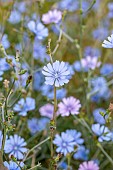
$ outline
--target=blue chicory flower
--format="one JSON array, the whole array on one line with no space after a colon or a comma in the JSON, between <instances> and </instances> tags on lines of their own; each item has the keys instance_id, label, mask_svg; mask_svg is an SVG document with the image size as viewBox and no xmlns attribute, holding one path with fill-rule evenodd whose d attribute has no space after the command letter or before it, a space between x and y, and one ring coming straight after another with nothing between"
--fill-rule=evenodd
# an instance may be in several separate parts
<instances>
[{"instance_id":1,"label":"blue chicory flower","mask_svg":"<svg viewBox=\"0 0 113 170\"><path fill-rule=\"evenodd\" d=\"M28 127L31 133L32 134L36 134L34 133L39 132L45 129L47 125L50 121L51 120L47 118L43 118L37 119L38 118L33 118L29 120L28 121Z\"/></svg>"},{"instance_id":2,"label":"blue chicory flower","mask_svg":"<svg viewBox=\"0 0 113 170\"><path fill-rule=\"evenodd\" d=\"M74 151L74 146L76 145L76 141L75 143L74 139L70 134L62 132L61 135L61 136L57 134L55 136L55 140L54 138L53 142L57 147L56 152L64 154L65 157L68 153L70 153Z\"/></svg>"},{"instance_id":3,"label":"blue chicory flower","mask_svg":"<svg viewBox=\"0 0 113 170\"><path fill-rule=\"evenodd\" d=\"M25 166L24 165L24 163L20 162L22 163L20 163L20 167L17 165L15 162L11 161L8 163L6 160L4 163L4 166L8 168L8 170L22 170L20 169L22 168L19 168Z\"/></svg>"},{"instance_id":4,"label":"blue chicory flower","mask_svg":"<svg viewBox=\"0 0 113 170\"><path fill-rule=\"evenodd\" d=\"M108 128L109 127L107 127L103 125L97 124L93 124L92 127L92 131L97 135L98 139L99 142L108 141L110 141L112 139L112 135L113 135Z\"/></svg>"},{"instance_id":5,"label":"blue chicory flower","mask_svg":"<svg viewBox=\"0 0 113 170\"><path fill-rule=\"evenodd\" d=\"M18 24L21 20L21 13L19 11L15 10L11 11L11 14L8 20L11 24Z\"/></svg>"},{"instance_id":6,"label":"blue chicory flower","mask_svg":"<svg viewBox=\"0 0 113 170\"><path fill-rule=\"evenodd\" d=\"M26 116L28 111L34 110L35 108L35 99L31 98L32 97L28 97L25 99L23 98L19 100L17 104L14 105L13 109L15 112L19 112L19 115L24 116Z\"/></svg>"},{"instance_id":7,"label":"blue chicory flower","mask_svg":"<svg viewBox=\"0 0 113 170\"><path fill-rule=\"evenodd\" d=\"M40 43L42 42L39 42L36 38L34 41L33 52L33 56L36 60L37 59L42 62L50 61L50 59L49 55L47 55L46 51L46 47L45 46Z\"/></svg>"},{"instance_id":8,"label":"blue chicory flower","mask_svg":"<svg viewBox=\"0 0 113 170\"><path fill-rule=\"evenodd\" d=\"M87 161L88 159L89 150L87 149L83 146L79 146L77 149L77 150L73 157L74 157L74 159L78 160L82 160Z\"/></svg>"},{"instance_id":9,"label":"blue chicory flower","mask_svg":"<svg viewBox=\"0 0 113 170\"><path fill-rule=\"evenodd\" d=\"M14 136L10 136L9 139L6 139L5 146L4 151L5 149L5 153L9 154L10 157L12 155L19 160L24 158L24 153L28 152L27 151L26 145L27 145L24 139L19 136L16 134Z\"/></svg>"},{"instance_id":10,"label":"blue chicory flower","mask_svg":"<svg viewBox=\"0 0 113 170\"><path fill-rule=\"evenodd\" d=\"M69 130L66 130L66 133L72 136L74 140L72 140L76 143L74 144L77 145L77 146L83 144L84 143L84 139L81 138L81 134L82 136L81 132L79 132L74 129L72 130L73 129Z\"/></svg>"},{"instance_id":11,"label":"blue chicory flower","mask_svg":"<svg viewBox=\"0 0 113 170\"><path fill-rule=\"evenodd\" d=\"M104 40L102 46L102 47L107 48L113 48L113 33L112 35L108 37L108 40Z\"/></svg>"},{"instance_id":12,"label":"blue chicory flower","mask_svg":"<svg viewBox=\"0 0 113 170\"><path fill-rule=\"evenodd\" d=\"M28 22L28 26L29 30L35 34L37 39L42 40L48 36L48 29L40 22L36 22L32 20Z\"/></svg>"},{"instance_id":13,"label":"blue chicory flower","mask_svg":"<svg viewBox=\"0 0 113 170\"><path fill-rule=\"evenodd\" d=\"M94 110L93 113L94 118L95 122L96 122L100 124L105 124L106 123L107 115L105 117L101 115L101 113L99 112L101 112L105 115L106 112L105 109L101 108L98 108Z\"/></svg>"},{"instance_id":14,"label":"blue chicory flower","mask_svg":"<svg viewBox=\"0 0 113 170\"><path fill-rule=\"evenodd\" d=\"M44 84L41 88L42 95L48 97L46 98L53 99L54 97L54 90L53 86L47 85ZM57 89L56 95L57 97L57 99L61 99L65 97L67 92L65 88L60 88L62 89Z\"/></svg>"},{"instance_id":15,"label":"blue chicory flower","mask_svg":"<svg viewBox=\"0 0 113 170\"><path fill-rule=\"evenodd\" d=\"M60 62L56 60L53 64L48 63L47 66L44 66L43 69L42 73L45 75L45 84L50 85L55 85L57 87L63 86L66 82L66 85L69 81L67 76L70 74L70 73L67 67L66 66L65 62L62 61L60 64Z\"/></svg>"},{"instance_id":16,"label":"blue chicory flower","mask_svg":"<svg viewBox=\"0 0 113 170\"><path fill-rule=\"evenodd\" d=\"M98 102L102 99L107 100L110 96L111 93L107 85L107 82L105 78L103 77L97 77L95 78L94 78L91 80L90 81L92 89L91 93L90 91L91 96L91 100L95 102Z\"/></svg>"}]
</instances>

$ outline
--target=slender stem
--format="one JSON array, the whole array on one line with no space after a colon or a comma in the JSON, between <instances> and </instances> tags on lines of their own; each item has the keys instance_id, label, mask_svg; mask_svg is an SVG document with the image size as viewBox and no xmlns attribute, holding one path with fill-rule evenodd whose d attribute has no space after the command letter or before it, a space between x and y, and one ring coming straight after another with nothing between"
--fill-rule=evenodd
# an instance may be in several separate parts
<instances>
[{"instance_id":1,"label":"slender stem","mask_svg":"<svg viewBox=\"0 0 113 170\"><path fill-rule=\"evenodd\" d=\"M70 166L71 156L69 153L68 158L68 166L67 170L70 170Z\"/></svg>"},{"instance_id":2,"label":"slender stem","mask_svg":"<svg viewBox=\"0 0 113 170\"><path fill-rule=\"evenodd\" d=\"M76 117L78 116L73 115L76 120L83 126L87 128L91 135L92 134L93 136L93 133L86 121L82 118L82 119Z\"/></svg>"},{"instance_id":3,"label":"slender stem","mask_svg":"<svg viewBox=\"0 0 113 170\"><path fill-rule=\"evenodd\" d=\"M38 144L29 150L24 159L23 162L25 161L27 157L30 153L31 152L38 147L50 139L50 137L46 138L46 139L42 141Z\"/></svg>"},{"instance_id":4,"label":"slender stem","mask_svg":"<svg viewBox=\"0 0 113 170\"><path fill-rule=\"evenodd\" d=\"M108 158L109 162L111 162L112 166L113 164L113 160L104 149L100 143L97 143L97 145L106 157Z\"/></svg>"},{"instance_id":5,"label":"slender stem","mask_svg":"<svg viewBox=\"0 0 113 170\"><path fill-rule=\"evenodd\" d=\"M56 52L60 44L62 36L62 29L60 29L60 32L59 37L57 41L57 43L52 53L53 56Z\"/></svg>"},{"instance_id":6,"label":"slender stem","mask_svg":"<svg viewBox=\"0 0 113 170\"><path fill-rule=\"evenodd\" d=\"M3 164L2 152L0 149L0 164Z\"/></svg>"},{"instance_id":7,"label":"slender stem","mask_svg":"<svg viewBox=\"0 0 113 170\"><path fill-rule=\"evenodd\" d=\"M53 133L51 131L51 157L52 159L54 154L53 147Z\"/></svg>"},{"instance_id":8,"label":"slender stem","mask_svg":"<svg viewBox=\"0 0 113 170\"><path fill-rule=\"evenodd\" d=\"M53 119L55 122L56 124L56 117L57 105L57 101L56 92L56 88L54 84L54 108Z\"/></svg>"},{"instance_id":9,"label":"slender stem","mask_svg":"<svg viewBox=\"0 0 113 170\"><path fill-rule=\"evenodd\" d=\"M35 166L27 170L32 170L38 167L41 167L41 164L39 162L38 165Z\"/></svg>"}]
</instances>

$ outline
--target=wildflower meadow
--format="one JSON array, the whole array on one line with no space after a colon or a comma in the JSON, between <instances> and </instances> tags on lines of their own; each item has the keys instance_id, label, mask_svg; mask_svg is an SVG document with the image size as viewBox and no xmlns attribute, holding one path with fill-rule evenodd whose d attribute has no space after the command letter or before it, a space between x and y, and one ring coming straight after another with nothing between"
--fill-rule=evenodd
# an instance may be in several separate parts
<instances>
[{"instance_id":1,"label":"wildflower meadow","mask_svg":"<svg viewBox=\"0 0 113 170\"><path fill-rule=\"evenodd\" d=\"M113 170L113 0L0 0L0 170Z\"/></svg>"}]
</instances>

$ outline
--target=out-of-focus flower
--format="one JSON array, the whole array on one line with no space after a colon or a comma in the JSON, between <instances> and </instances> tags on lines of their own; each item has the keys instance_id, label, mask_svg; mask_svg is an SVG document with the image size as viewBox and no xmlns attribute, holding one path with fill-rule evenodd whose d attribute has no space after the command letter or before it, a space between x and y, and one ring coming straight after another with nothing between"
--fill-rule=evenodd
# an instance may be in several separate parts
<instances>
[{"instance_id":1,"label":"out-of-focus flower","mask_svg":"<svg viewBox=\"0 0 113 170\"><path fill-rule=\"evenodd\" d=\"M98 137L98 141L101 142L106 141L110 141L112 138L112 134L108 128L103 125L102 126L99 124L93 124L92 126L92 130Z\"/></svg>"},{"instance_id":2,"label":"out-of-focus flower","mask_svg":"<svg viewBox=\"0 0 113 170\"><path fill-rule=\"evenodd\" d=\"M77 170L99 170L99 168L97 164L93 161L89 161L87 162L83 162L83 163L79 165L79 169Z\"/></svg>"},{"instance_id":3,"label":"out-of-focus flower","mask_svg":"<svg viewBox=\"0 0 113 170\"><path fill-rule=\"evenodd\" d=\"M56 60L53 64L48 63L47 66L44 66L43 69L42 73L45 75L45 84L51 85L55 85L56 87L63 86L66 82L66 85L69 81L67 77L70 73L67 67L66 66L65 62L62 61L60 64L60 62Z\"/></svg>"},{"instance_id":4,"label":"out-of-focus flower","mask_svg":"<svg viewBox=\"0 0 113 170\"><path fill-rule=\"evenodd\" d=\"M105 64L101 67L100 72L102 75L109 75L113 73L113 64L105 63L107 64Z\"/></svg>"},{"instance_id":5,"label":"out-of-focus flower","mask_svg":"<svg viewBox=\"0 0 113 170\"><path fill-rule=\"evenodd\" d=\"M109 8L108 18L113 18L113 2L109 3L108 4L108 10Z\"/></svg>"},{"instance_id":6,"label":"out-of-focus flower","mask_svg":"<svg viewBox=\"0 0 113 170\"><path fill-rule=\"evenodd\" d=\"M58 111L61 116L69 116L70 114L75 115L79 114L79 110L81 107L80 101L77 99L71 96L72 97L64 98L63 97L62 103L61 101L58 105Z\"/></svg>"},{"instance_id":7,"label":"out-of-focus flower","mask_svg":"<svg viewBox=\"0 0 113 170\"><path fill-rule=\"evenodd\" d=\"M79 146L76 153L74 155L74 159L87 161L88 159L89 150L87 149L83 146Z\"/></svg>"},{"instance_id":8,"label":"out-of-focus flower","mask_svg":"<svg viewBox=\"0 0 113 170\"><path fill-rule=\"evenodd\" d=\"M95 77L97 78L93 78L90 82L92 87L92 91L90 92L92 101L99 102L101 98L102 99L107 100L110 96L111 93L107 85L107 82L105 78L103 77Z\"/></svg>"},{"instance_id":9,"label":"out-of-focus flower","mask_svg":"<svg viewBox=\"0 0 113 170\"><path fill-rule=\"evenodd\" d=\"M59 164L59 168L64 169L62 170L67 170L68 166L66 162L62 162Z\"/></svg>"},{"instance_id":10,"label":"out-of-focus flower","mask_svg":"<svg viewBox=\"0 0 113 170\"><path fill-rule=\"evenodd\" d=\"M68 10L72 12L78 9L78 5L79 5L77 1L73 0L62 0L58 5L60 9L64 10Z\"/></svg>"},{"instance_id":11,"label":"out-of-focus flower","mask_svg":"<svg viewBox=\"0 0 113 170\"><path fill-rule=\"evenodd\" d=\"M93 38L96 40L102 41L107 37L109 32L108 33L108 28L106 27L100 27L96 29L95 29L92 34L93 34Z\"/></svg>"},{"instance_id":12,"label":"out-of-focus flower","mask_svg":"<svg viewBox=\"0 0 113 170\"><path fill-rule=\"evenodd\" d=\"M26 10L26 3L24 2L15 2L14 7L15 8L21 13L24 13Z\"/></svg>"},{"instance_id":13,"label":"out-of-focus flower","mask_svg":"<svg viewBox=\"0 0 113 170\"><path fill-rule=\"evenodd\" d=\"M34 134L37 132L39 132L45 129L47 125L50 121L48 118L44 118L36 119L38 118L33 118L29 120L28 121L28 127L31 133Z\"/></svg>"},{"instance_id":14,"label":"out-of-focus flower","mask_svg":"<svg viewBox=\"0 0 113 170\"><path fill-rule=\"evenodd\" d=\"M41 40L47 37L48 35L48 29L40 22L36 22L32 20L30 22L29 20L28 26L29 30L35 34L37 39Z\"/></svg>"},{"instance_id":15,"label":"out-of-focus flower","mask_svg":"<svg viewBox=\"0 0 113 170\"><path fill-rule=\"evenodd\" d=\"M24 139L19 136L16 134L14 136L10 136L9 139L6 140L5 145L5 149L4 147L5 153L8 153L10 157L12 154L15 158L19 159L19 160L24 158L24 153L28 152L27 151L26 145L27 145Z\"/></svg>"},{"instance_id":16,"label":"out-of-focus flower","mask_svg":"<svg viewBox=\"0 0 113 170\"><path fill-rule=\"evenodd\" d=\"M88 57L86 57L82 59L81 60L82 67L88 69L94 70L95 68L100 66L101 62L98 62L98 58L96 57L86 56Z\"/></svg>"},{"instance_id":17,"label":"out-of-focus flower","mask_svg":"<svg viewBox=\"0 0 113 170\"><path fill-rule=\"evenodd\" d=\"M47 85L44 84L41 88L42 94L43 96L47 96L49 99L53 99L54 97L54 90L53 86ZM66 92L67 92L65 88L60 88L62 89L57 89L56 95L57 97L57 99L61 99L66 96Z\"/></svg>"},{"instance_id":18,"label":"out-of-focus flower","mask_svg":"<svg viewBox=\"0 0 113 170\"><path fill-rule=\"evenodd\" d=\"M28 97L25 99L23 98L19 100L17 104L16 103L13 109L15 112L19 112L19 115L24 116L26 116L28 111L34 110L35 108L35 99L31 98L32 97Z\"/></svg>"},{"instance_id":19,"label":"out-of-focus flower","mask_svg":"<svg viewBox=\"0 0 113 170\"><path fill-rule=\"evenodd\" d=\"M104 40L102 46L102 47L107 48L113 48L113 33L112 35L108 37L108 40Z\"/></svg>"},{"instance_id":20,"label":"out-of-focus flower","mask_svg":"<svg viewBox=\"0 0 113 170\"><path fill-rule=\"evenodd\" d=\"M73 67L75 71L79 72L84 71L82 72L87 72L89 70L86 68L87 67L83 68L81 62L79 61L75 61L75 64L74 62Z\"/></svg>"},{"instance_id":21,"label":"out-of-focus flower","mask_svg":"<svg viewBox=\"0 0 113 170\"><path fill-rule=\"evenodd\" d=\"M45 116L51 119L53 117L54 107L53 105L48 103L49 104L46 104L39 109L39 111L41 115L41 116Z\"/></svg>"},{"instance_id":22,"label":"out-of-focus flower","mask_svg":"<svg viewBox=\"0 0 113 170\"><path fill-rule=\"evenodd\" d=\"M0 71L0 81L4 80L3 79L2 74L3 76L3 71Z\"/></svg>"},{"instance_id":23,"label":"out-of-focus flower","mask_svg":"<svg viewBox=\"0 0 113 170\"><path fill-rule=\"evenodd\" d=\"M59 22L62 18L62 12L57 10L57 9L52 10L54 11L48 11L48 13L42 15L42 20L44 23L45 24L55 23L55 24Z\"/></svg>"},{"instance_id":24,"label":"out-of-focus flower","mask_svg":"<svg viewBox=\"0 0 113 170\"><path fill-rule=\"evenodd\" d=\"M46 53L46 47L41 44L36 38L34 42L33 52L33 56L36 60L37 59L42 62L49 61L50 59L50 58Z\"/></svg>"},{"instance_id":25,"label":"out-of-focus flower","mask_svg":"<svg viewBox=\"0 0 113 170\"><path fill-rule=\"evenodd\" d=\"M21 20L21 13L19 11L15 10L14 10L10 12L12 13L11 14L8 20L10 23L15 24L19 23Z\"/></svg>"},{"instance_id":26,"label":"out-of-focus flower","mask_svg":"<svg viewBox=\"0 0 113 170\"><path fill-rule=\"evenodd\" d=\"M66 64L66 65L70 73L70 75L68 76L70 80L72 77L75 73L73 66L74 65L70 65L67 61Z\"/></svg>"},{"instance_id":27,"label":"out-of-focus flower","mask_svg":"<svg viewBox=\"0 0 113 170\"><path fill-rule=\"evenodd\" d=\"M21 161L20 165L20 167L16 163L12 161L9 162L9 163L5 161L4 164L4 166L8 168L8 170L21 170L21 168L20 168L21 167L25 166L24 165Z\"/></svg>"},{"instance_id":28,"label":"out-of-focus flower","mask_svg":"<svg viewBox=\"0 0 113 170\"><path fill-rule=\"evenodd\" d=\"M94 48L90 46L87 46L86 48L85 46L84 55L85 56L98 57L102 56L101 55L101 53L99 49L98 48Z\"/></svg>"},{"instance_id":29,"label":"out-of-focus flower","mask_svg":"<svg viewBox=\"0 0 113 170\"><path fill-rule=\"evenodd\" d=\"M102 112L104 114L106 113L105 109L101 108L97 108L99 109L95 109L93 112L93 114L95 122L99 123L100 124L105 124L106 122L107 117L105 120L104 116L103 114L103 116L99 113Z\"/></svg>"},{"instance_id":30,"label":"out-of-focus flower","mask_svg":"<svg viewBox=\"0 0 113 170\"><path fill-rule=\"evenodd\" d=\"M7 49L10 47L10 42L8 40L8 35L6 34L4 34L2 38L1 42L4 48Z\"/></svg>"},{"instance_id":31,"label":"out-of-focus flower","mask_svg":"<svg viewBox=\"0 0 113 170\"><path fill-rule=\"evenodd\" d=\"M55 140L54 138L53 142L57 147L56 152L64 154L65 157L67 153L70 153L74 151L74 146L77 144L74 142L74 138L70 135L66 133L62 132L61 135L61 136L57 134L55 137Z\"/></svg>"},{"instance_id":32,"label":"out-of-focus flower","mask_svg":"<svg viewBox=\"0 0 113 170\"><path fill-rule=\"evenodd\" d=\"M34 90L40 91L42 88L44 82L44 78L41 71L37 71L39 72L34 73L33 80L33 86Z\"/></svg>"},{"instance_id":33,"label":"out-of-focus flower","mask_svg":"<svg viewBox=\"0 0 113 170\"><path fill-rule=\"evenodd\" d=\"M84 143L84 139L81 138L81 132L76 132L78 131L74 130L70 129L72 130L66 130L66 133L70 135L74 138L74 142L75 142L77 146L83 144Z\"/></svg>"}]
</instances>

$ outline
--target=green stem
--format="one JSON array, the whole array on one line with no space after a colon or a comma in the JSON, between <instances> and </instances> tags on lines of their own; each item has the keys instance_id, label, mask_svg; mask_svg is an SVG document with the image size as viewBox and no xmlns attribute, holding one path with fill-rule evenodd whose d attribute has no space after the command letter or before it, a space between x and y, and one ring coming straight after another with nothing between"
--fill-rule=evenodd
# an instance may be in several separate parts
<instances>
[{"instance_id":1,"label":"green stem","mask_svg":"<svg viewBox=\"0 0 113 170\"><path fill-rule=\"evenodd\" d=\"M51 157L52 159L54 155L53 148L53 133L51 133Z\"/></svg>"},{"instance_id":2,"label":"green stem","mask_svg":"<svg viewBox=\"0 0 113 170\"><path fill-rule=\"evenodd\" d=\"M38 163L39 164L27 170L32 170L38 167L38 168L42 166L41 165L42 164Z\"/></svg>"},{"instance_id":3,"label":"green stem","mask_svg":"<svg viewBox=\"0 0 113 170\"><path fill-rule=\"evenodd\" d=\"M56 115L57 107L57 103L56 92L56 88L54 84L54 108L53 119L55 122L56 125Z\"/></svg>"},{"instance_id":4,"label":"green stem","mask_svg":"<svg viewBox=\"0 0 113 170\"><path fill-rule=\"evenodd\" d=\"M82 118L78 118L77 116L73 115L74 118L83 126L87 128L91 135L93 135L93 133L86 121Z\"/></svg>"},{"instance_id":5,"label":"green stem","mask_svg":"<svg viewBox=\"0 0 113 170\"><path fill-rule=\"evenodd\" d=\"M25 157L23 161L24 162L29 154L35 149L37 148L44 143L50 139L50 137L47 138L35 146L29 150Z\"/></svg>"},{"instance_id":6,"label":"green stem","mask_svg":"<svg viewBox=\"0 0 113 170\"><path fill-rule=\"evenodd\" d=\"M111 162L112 166L113 164L113 159L109 156L100 143L97 143L97 145L106 157L108 158L109 162Z\"/></svg>"},{"instance_id":7,"label":"green stem","mask_svg":"<svg viewBox=\"0 0 113 170\"><path fill-rule=\"evenodd\" d=\"M69 154L67 158L68 160L68 166L67 170L70 170L70 165L71 159L71 155Z\"/></svg>"}]
</instances>

